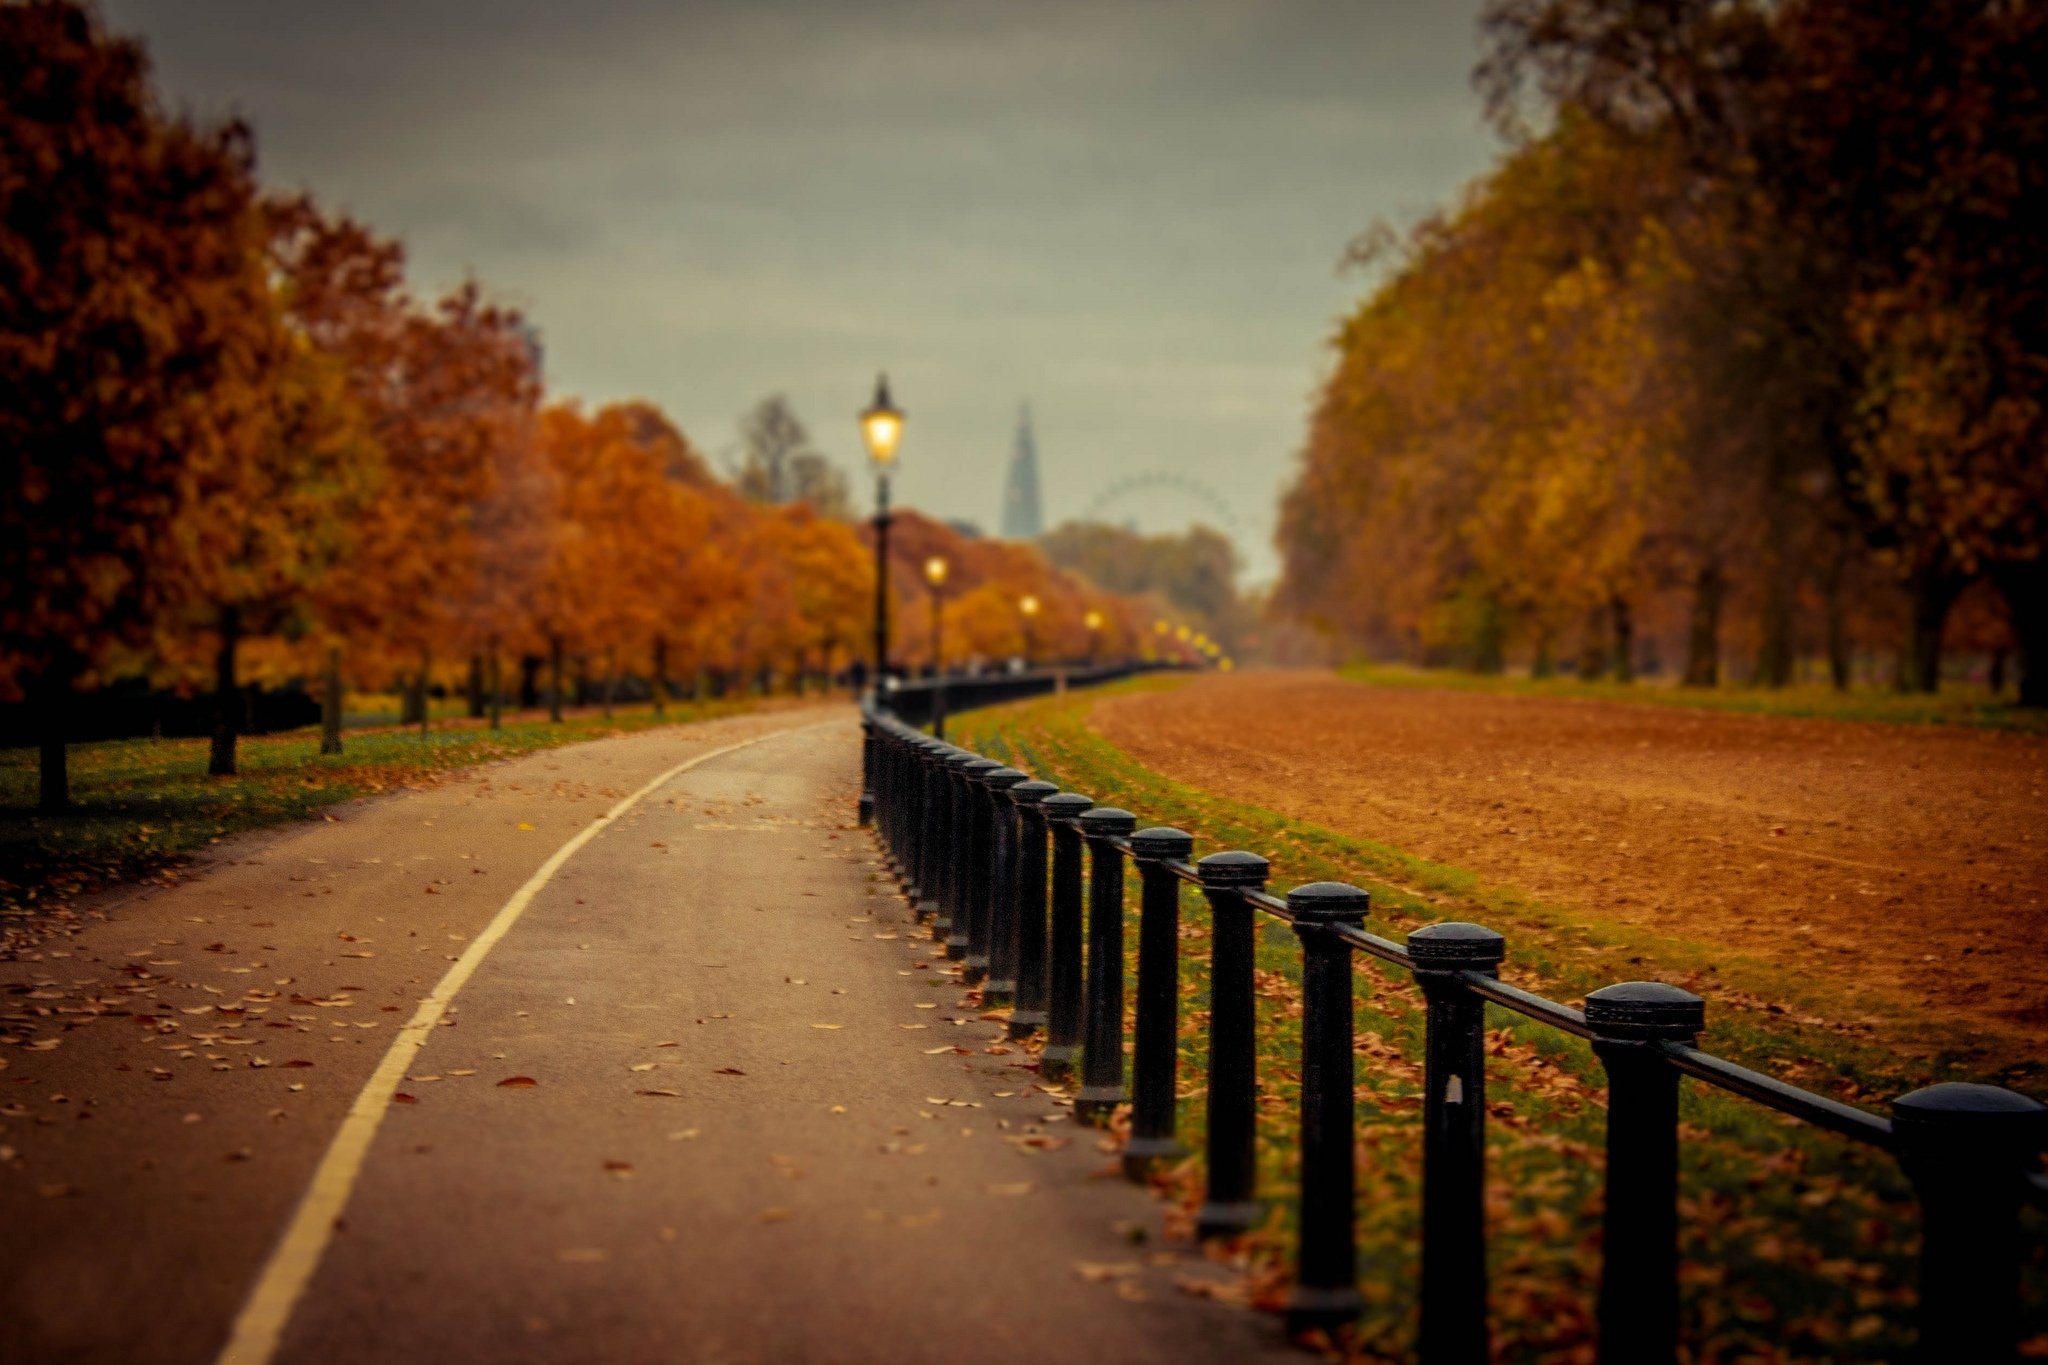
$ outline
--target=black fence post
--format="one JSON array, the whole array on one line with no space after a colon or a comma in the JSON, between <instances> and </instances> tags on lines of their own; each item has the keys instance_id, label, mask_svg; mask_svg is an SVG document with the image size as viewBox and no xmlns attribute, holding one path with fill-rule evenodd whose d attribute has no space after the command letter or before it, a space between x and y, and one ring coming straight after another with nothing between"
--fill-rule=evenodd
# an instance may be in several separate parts
<instances>
[{"instance_id":1,"label":"black fence post","mask_svg":"<svg viewBox=\"0 0 2048 1365\"><path fill-rule=\"evenodd\" d=\"M1002 765L979 757L970 760L959 769L961 780L956 807L961 829L960 894L955 901L946 945L947 957L963 962L962 980L973 985L981 978L967 961L971 952L971 934L978 907L986 905L990 828L978 778Z\"/></svg>"},{"instance_id":2,"label":"black fence post","mask_svg":"<svg viewBox=\"0 0 2048 1365\"><path fill-rule=\"evenodd\" d=\"M1083 960L1083 842L1077 819L1094 805L1091 797L1063 791L1040 802L1052 835L1052 851L1046 1045L1041 1055L1041 1074L1049 1079L1061 1079L1071 1073L1081 1038L1084 1001Z\"/></svg>"},{"instance_id":3,"label":"black fence post","mask_svg":"<svg viewBox=\"0 0 2048 1365\"><path fill-rule=\"evenodd\" d=\"M1586 996L1585 1017L1595 1036L1592 1043L1609 1077L1602 1274L1598 1302L1599 1358L1614 1365L1668 1365L1676 1359L1678 1334L1677 1236L1679 1074L1661 1054L1660 1042L1691 1043L1705 1024L1702 998L1662 982L1629 982L1605 987Z\"/></svg>"},{"instance_id":4,"label":"black fence post","mask_svg":"<svg viewBox=\"0 0 2048 1365\"><path fill-rule=\"evenodd\" d=\"M1287 1310L1289 1331L1338 1331L1354 1322L1364 1306L1356 1286L1354 1065L1352 948L1333 931L1339 925L1361 926L1369 911L1369 893L1346 883L1318 882L1293 889L1286 902L1303 949L1303 1005L1300 1226L1296 1285Z\"/></svg>"},{"instance_id":5,"label":"black fence post","mask_svg":"<svg viewBox=\"0 0 2048 1365\"><path fill-rule=\"evenodd\" d=\"M1212 920L1209 1039L1207 1086L1207 1184L1205 1201L1198 1215L1197 1232L1203 1238L1235 1236L1249 1230L1257 1220L1256 1181L1255 921L1246 893L1263 889L1269 873L1269 860L1250 852L1230 851L1205 856L1198 865Z\"/></svg>"},{"instance_id":6,"label":"black fence post","mask_svg":"<svg viewBox=\"0 0 2048 1365\"><path fill-rule=\"evenodd\" d=\"M1193 837L1177 829L1156 826L1133 834L1130 845L1141 877L1141 892L1133 1067L1131 1132L1122 1155L1123 1172L1131 1179L1143 1179L1153 1163L1185 1155L1186 1150L1176 1139L1180 880L1167 864L1184 861L1192 854Z\"/></svg>"},{"instance_id":7,"label":"black fence post","mask_svg":"<svg viewBox=\"0 0 2048 1365\"><path fill-rule=\"evenodd\" d=\"M1050 781L1030 780L1012 787L1008 794L1015 809L1017 842L1013 866L1017 950L1014 1007L1006 1030L1012 1039L1027 1037L1046 1024L1047 910L1047 825L1041 802L1059 791Z\"/></svg>"},{"instance_id":8,"label":"black fence post","mask_svg":"<svg viewBox=\"0 0 2048 1365\"><path fill-rule=\"evenodd\" d=\"M1091 851L1086 976L1087 987L1082 1050L1083 1084L1075 1099L1076 1118L1095 1125L1105 1123L1115 1108L1125 1101L1123 1047L1125 962L1123 949L1124 889L1123 852L1114 841L1133 833L1137 821L1130 812L1111 807L1098 807L1081 816L1079 824Z\"/></svg>"},{"instance_id":9,"label":"black fence post","mask_svg":"<svg viewBox=\"0 0 2048 1365\"><path fill-rule=\"evenodd\" d=\"M894 839L901 852L898 865L904 895L914 910L922 895L920 871L921 833L916 794L923 748L928 741L923 735L898 731L896 739L897 761L893 782L897 809Z\"/></svg>"},{"instance_id":10,"label":"black fence post","mask_svg":"<svg viewBox=\"0 0 2048 1365\"><path fill-rule=\"evenodd\" d=\"M990 831L987 896L976 923L980 930L980 962L984 978L982 1002L987 1009L1008 1006L1014 998L1016 945L1014 855L1016 829L1008 791L1026 780L1024 773L1004 766L986 774L982 777ZM976 947L971 929L969 965L971 971L976 963Z\"/></svg>"},{"instance_id":11,"label":"black fence post","mask_svg":"<svg viewBox=\"0 0 2048 1365\"><path fill-rule=\"evenodd\" d=\"M875 750L875 716L864 704L861 719L863 735L862 757L863 761L862 789L858 800L858 824L863 827L872 824L874 809Z\"/></svg>"},{"instance_id":12,"label":"black fence post","mask_svg":"<svg viewBox=\"0 0 2048 1365\"><path fill-rule=\"evenodd\" d=\"M932 742L924 748L920 767L919 786L921 807L918 876L922 895L916 907L916 919L933 922L942 913L943 881L946 866L942 852L945 841L945 819L949 802L945 801L946 763L953 750L942 742Z\"/></svg>"},{"instance_id":13,"label":"black fence post","mask_svg":"<svg viewBox=\"0 0 2048 1365\"><path fill-rule=\"evenodd\" d=\"M1944 1365L1948 1362L2010 1362L2016 1359L2020 1328L2019 1275L2023 1254L2019 1220L2026 1179L2048 1139L2048 1106L2001 1087L1945 1082L1917 1090L1893 1100L1893 1122L1899 1158L1918 1195L1923 1218L1916 1360L1923 1365Z\"/></svg>"},{"instance_id":14,"label":"black fence post","mask_svg":"<svg viewBox=\"0 0 2048 1365\"><path fill-rule=\"evenodd\" d=\"M965 769L978 759L967 750L957 750L944 761L942 775L942 798L945 804L945 845L941 854L946 864L942 879L944 891L938 914L934 918L932 936L949 958L958 957L952 946L957 927L962 925L961 910L966 893L970 834L967 815Z\"/></svg>"},{"instance_id":15,"label":"black fence post","mask_svg":"<svg viewBox=\"0 0 2048 1365\"><path fill-rule=\"evenodd\" d=\"M1427 1004L1422 1212L1423 1231L1419 1357L1429 1365L1484 1365L1489 1353L1484 1201L1486 1103L1484 1001L1460 983L1461 971L1496 977L1506 948L1503 936L1475 923L1447 922L1424 926L1408 936L1406 945Z\"/></svg>"}]
</instances>

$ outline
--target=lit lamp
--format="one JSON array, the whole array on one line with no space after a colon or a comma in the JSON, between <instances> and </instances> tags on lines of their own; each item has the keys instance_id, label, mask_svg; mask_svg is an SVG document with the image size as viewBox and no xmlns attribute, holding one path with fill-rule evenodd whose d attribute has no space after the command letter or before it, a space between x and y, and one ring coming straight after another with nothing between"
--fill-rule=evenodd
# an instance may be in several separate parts
<instances>
[{"instance_id":1,"label":"lit lamp","mask_svg":"<svg viewBox=\"0 0 2048 1365\"><path fill-rule=\"evenodd\" d=\"M1098 610L1091 609L1084 615L1084 624L1089 633L1089 662L1092 666L1096 661L1099 648L1100 637L1104 624L1103 614Z\"/></svg>"},{"instance_id":2,"label":"lit lamp","mask_svg":"<svg viewBox=\"0 0 2048 1365\"><path fill-rule=\"evenodd\" d=\"M1018 605L1022 620L1024 647L1024 662L1027 670L1030 666L1034 650L1033 624L1040 610L1040 601L1035 595L1027 594L1021 598Z\"/></svg>"},{"instance_id":3,"label":"lit lamp","mask_svg":"<svg viewBox=\"0 0 2048 1365\"><path fill-rule=\"evenodd\" d=\"M878 478L874 522L876 536L873 670L870 685L879 697L887 671L888 627L888 593L887 550L889 524L889 479L903 431L905 414L892 403L885 374L879 375L872 403L859 414L862 436ZM871 740L864 751L864 782L859 804L859 823L869 824L873 813L873 746Z\"/></svg>"},{"instance_id":4,"label":"lit lamp","mask_svg":"<svg viewBox=\"0 0 2048 1365\"><path fill-rule=\"evenodd\" d=\"M942 590L949 572L949 563L943 556L933 555L926 560L923 571L930 590L931 635L933 686L932 717L932 733L937 738L944 738L945 701L942 647L942 619L941 604Z\"/></svg>"}]
</instances>

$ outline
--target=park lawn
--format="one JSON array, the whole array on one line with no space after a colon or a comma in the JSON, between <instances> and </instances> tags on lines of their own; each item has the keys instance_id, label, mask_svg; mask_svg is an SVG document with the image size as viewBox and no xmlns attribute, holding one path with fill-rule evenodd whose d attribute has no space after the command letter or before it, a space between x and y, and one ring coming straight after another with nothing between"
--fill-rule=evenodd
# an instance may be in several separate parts
<instances>
[{"instance_id":1,"label":"park lawn","mask_svg":"<svg viewBox=\"0 0 2048 1365\"><path fill-rule=\"evenodd\" d=\"M529 714L511 718L495 733L479 722L437 723L425 733L395 727L348 732L342 755L321 756L317 726L238 740L238 775L219 779L206 774L210 742L206 738L125 740L72 745L68 754L74 809L57 817L36 814L37 754L34 749L0 750L0 913L33 910L118 882L170 875L190 856L233 834L301 820L337 803L433 779L441 774L528 752L637 730L734 713L759 703L737 700L670 705L664 720L648 705L620 706L608 720L595 707L569 714L559 725Z\"/></svg>"},{"instance_id":2,"label":"park lawn","mask_svg":"<svg viewBox=\"0 0 2048 1365\"><path fill-rule=\"evenodd\" d=\"M1693 985L1710 999L1705 1045L1724 1056L1879 1112L1888 1098L1938 1078L1989 1080L2039 1092L2042 1072L2032 1063L1994 1068L1982 1039L1905 1014L1849 1026L1831 1024L1829 985L1696 943L1591 920L1448 866L1282 816L1248 801L1168 781L1094 735L1085 722L1093 697L1073 694L956 717L955 741L1138 815L1140 824L1172 824L1197 836L1197 853L1242 846L1273 859L1273 890L1317 879L1349 880L1373 893L1373 928L1405 931L1439 919L1476 919L1505 933L1511 947L1503 978L1571 1004L1610 981L1653 977ZM1688 1334L1703 1361L1897 1360L1909 1350L1917 1211L1894 1161L1691 1082L1684 1087L1683 1288ZM1497 1359L1565 1359L1592 1334L1604 1125L1601 1067L1585 1043L1489 1005L1489 1228ZM1357 960L1360 1284L1369 1304L1362 1345L1391 1359L1412 1355L1419 1229L1422 996L1405 972L1360 955ZM1291 1256L1299 1059L1299 953L1290 930L1274 922L1260 937L1261 1181L1272 1219L1246 1246L1249 1293L1275 1299ZM1197 1156L1157 1181L1179 1215L1190 1218L1199 1198L1208 918L1200 896L1183 896L1181 1136ZM2048 1352L2048 1266L2034 1219L2028 1333ZM1125 690L1178 685L1149 679Z\"/></svg>"},{"instance_id":3,"label":"park lawn","mask_svg":"<svg viewBox=\"0 0 2048 1365\"><path fill-rule=\"evenodd\" d=\"M1450 669L1426 669L1400 664L1353 663L1338 670L1341 677L1372 686L1474 691L1498 694L1619 702L1781 716L1910 724L1947 724L2037 732L2048 731L2048 712L1994 699L1988 690L1975 684L1948 683L1934 696L1899 693L1888 688L1858 687L1842 693L1824 684L1800 684L1782 689L1725 685L1715 688L1688 688L1668 679L1644 679L1629 684L1607 679L1587 681L1563 675L1540 679L1521 674L1482 674Z\"/></svg>"}]
</instances>

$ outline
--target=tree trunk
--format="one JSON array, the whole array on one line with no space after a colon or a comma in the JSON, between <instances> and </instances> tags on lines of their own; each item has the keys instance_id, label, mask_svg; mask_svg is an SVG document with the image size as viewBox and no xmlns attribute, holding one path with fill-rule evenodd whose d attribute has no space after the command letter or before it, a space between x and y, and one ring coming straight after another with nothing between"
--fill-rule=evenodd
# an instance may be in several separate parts
<instances>
[{"instance_id":1,"label":"tree trunk","mask_svg":"<svg viewBox=\"0 0 2048 1365\"><path fill-rule=\"evenodd\" d=\"M538 655L522 654L519 661L520 679L519 686L518 705L521 710L534 710L540 706L539 676L544 662Z\"/></svg>"},{"instance_id":2,"label":"tree trunk","mask_svg":"<svg viewBox=\"0 0 2048 1365\"><path fill-rule=\"evenodd\" d=\"M708 698L708 682L706 669L701 663L695 670L691 697L692 701L701 703Z\"/></svg>"},{"instance_id":3,"label":"tree trunk","mask_svg":"<svg viewBox=\"0 0 2048 1365\"><path fill-rule=\"evenodd\" d=\"M668 644L665 636L657 635L653 643L653 678L651 691L654 715L658 719L665 718L666 701L669 689L668 664Z\"/></svg>"},{"instance_id":4,"label":"tree trunk","mask_svg":"<svg viewBox=\"0 0 2048 1365\"><path fill-rule=\"evenodd\" d=\"M1993 581L2006 601L2019 664L2018 704L2025 707L2048 707L2048 560L2001 564L1992 569Z\"/></svg>"},{"instance_id":5,"label":"tree trunk","mask_svg":"<svg viewBox=\"0 0 2048 1365\"><path fill-rule=\"evenodd\" d=\"M558 724L563 719L564 651L563 641L559 635L549 635L549 666L550 673L549 696L549 719Z\"/></svg>"},{"instance_id":6,"label":"tree trunk","mask_svg":"<svg viewBox=\"0 0 2048 1365\"><path fill-rule=\"evenodd\" d=\"M417 712L420 735L424 739L429 732L431 711L430 677L431 669L431 656L424 651L417 681Z\"/></svg>"},{"instance_id":7,"label":"tree trunk","mask_svg":"<svg viewBox=\"0 0 2048 1365\"><path fill-rule=\"evenodd\" d=\"M1943 638L1947 616L1963 585L1962 581L1951 575L1930 572L1916 575L1909 583L1908 690L1931 695L1939 691Z\"/></svg>"},{"instance_id":8,"label":"tree trunk","mask_svg":"<svg viewBox=\"0 0 2048 1365\"><path fill-rule=\"evenodd\" d=\"M1487 675L1499 675L1505 670L1505 622L1498 602L1490 595L1482 602L1474 646L1473 667L1476 672ZM1089 660L1092 665L1095 661L1095 650L1092 639Z\"/></svg>"},{"instance_id":9,"label":"tree trunk","mask_svg":"<svg viewBox=\"0 0 2048 1365\"><path fill-rule=\"evenodd\" d=\"M1688 637L1688 655L1682 685L1692 687L1717 687L1719 678L1719 634L1726 587L1726 581L1718 563L1711 562L1702 566L1695 576Z\"/></svg>"},{"instance_id":10,"label":"tree trunk","mask_svg":"<svg viewBox=\"0 0 2048 1365\"><path fill-rule=\"evenodd\" d=\"M1831 686L1838 692L1849 691L1852 680L1852 659L1846 609L1838 577L1830 586L1825 606L1825 641Z\"/></svg>"},{"instance_id":11,"label":"tree trunk","mask_svg":"<svg viewBox=\"0 0 2048 1365\"><path fill-rule=\"evenodd\" d=\"M502 730L502 713L503 695L501 671L501 658L499 642L494 636L490 642L488 660L488 705L489 727L492 731Z\"/></svg>"},{"instance_id":12,"label":"tree trunk","mask_svg":"<svg viewBox=\"0 0 2048 1365\"><path fill-rule=\"evenodd\" d=\"M327 650L323 681L321 742L319 751L323 755L337 755L343 753L343 741L342 737L344 698L341 673L341 646L332 643Z\"/></svg>"},{"instance_id":13,"label":"tree trunk","mask_svg":"<svg viewBox=\"0 0 2048 1365\"><path fill-rule=\"evenodd\" d=\"M792 674L792 695L799 697L803 696L805 691L805 677L806 659L803 651L798 651L795 656Z\"/></svg>"},{"instance_id":14,"label":"tree trunk","mask_svg":"<svg viewBox=\"0 0 2048 1365\"><path fill-rule=\"evenodd\" d=\"M613 718L616 681L617 677L616 645L608 645L606 651L606 670L602 688L602 714L606 720Z\"/></svg>"},{"instance_id":15,"label":"tree trunk","mask_svg":"<svg viewBox=\"0 0 2048 1365\"><path fill-rule=\"evenodd\" d=\"M1767 563L1760 617L1761 636L1754 680L1755 685L1767 688L1783 688L1791 683L1793 669L1791 629L1792 623L1792 591L1783 568L1774 563Z\"/></svg>"},{"instance_id":16,"label":"tree trunk","mask_svg":"<svg viewBox=\"0 0 2048 1365\"><path fill-rule=\"evenodd\" d=\"M1576 676L1582 681L1598 680L1604 674L1607 655L1604 638L1602 613L1597 609L1588 613L1582 632Z\"/></svg>"},{"instance_id":17,"label":"tree trunk","mask_svg":"<svg viewBox=\"0 0 2048 1365\"><path fill-rule=\"evenodd\" d=\"M70 717L71 675L69 670L51 668L38 675L29 692L39 732L39 813L52 814L66 811L70 806L67 739Z\"/></svg>"},{"instance_id":18,"label":"tree trunk","mask_svg":"<svg viewBox=\"0 0 2048 1365\"><path fill-rule=\"evenodd\" d=\"M1611 619L1614 638L1614 674L1617 681L1631 684L1635 679L1634 665L1634 635L1632 611L1626 599L1616 595L1610 605Z\"/></svg>"},{"instance_id":19,"label":"tree trunk","mask_svg":"<svg viewBox=\"0 0 2048 1365\"><path fill-rule=\"evenodd\" d=\"M1531 678L1536 679L1547 679L1555 675L1555 664L1552 637L1549 631L1545 630L1537 636L1534 654L1531 665Z\"/></svg>"},{"instance_id":20,"label":"tree trunk","mask_svg":"<svg viewBox=\"0 0 2048 1365\"><path fill-rule=\"evenodd\" d=\"M235 775L236 771L237 702L235 681L237 648L239 643L240 619L239 608L229 606L221 608L217 651L213 724L208 773L215 776Z\"/></svg>"},{"instance_id":21,"label":"tree trunk","mask_svg":"<svg viewBox=\"0 0 2048 1365\"><path fill-rule=\"evenodd\" d=\"M483 718L485 712L485 662L481 653L473 653L470 657L467 692L468 714L471 719Z\"/></svg>"}]
</instances>

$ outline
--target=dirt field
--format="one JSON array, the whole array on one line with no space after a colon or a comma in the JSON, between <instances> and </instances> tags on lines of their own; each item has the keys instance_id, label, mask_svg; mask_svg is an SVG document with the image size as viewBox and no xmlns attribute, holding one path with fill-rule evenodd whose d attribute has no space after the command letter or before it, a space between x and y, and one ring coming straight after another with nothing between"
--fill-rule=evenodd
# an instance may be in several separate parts
<instances>
[{"instance_id":1,"label":"dirt field","mask_svg":"<svg viewBox=\"0 0 2048 1365\"><path fill-rule=\"evenodd\" d=\"M1103 738L1171 777L1438 861L1593 915L1747 950L1834 979L1859 999L1881 999L1963 1015L2001 1032L2048 1039L2048 738L1987 730L1788 719L1644 706L1358 686L1323 674L1271 672L1210 676L1179 690L1109 698L1090 721Z\"/></svg>"}]
</instances>

